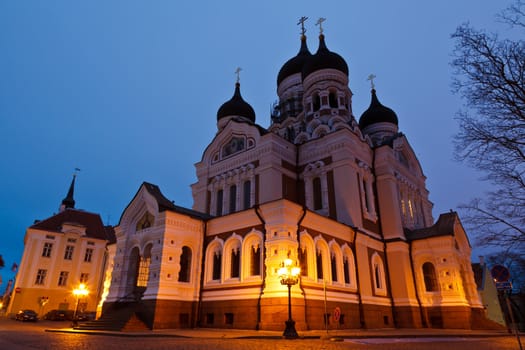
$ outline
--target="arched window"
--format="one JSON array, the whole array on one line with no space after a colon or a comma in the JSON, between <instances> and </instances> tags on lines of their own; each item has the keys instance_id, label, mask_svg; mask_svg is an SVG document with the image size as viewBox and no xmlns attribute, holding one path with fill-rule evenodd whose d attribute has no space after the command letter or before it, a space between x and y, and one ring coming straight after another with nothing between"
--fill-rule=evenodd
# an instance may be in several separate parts
<instances>
[{"instance_id":1,"label":"arched window","mask_svg":"<svg viewBox=\"0 0 525 350\"><path fill-rule=\"evenodd\" d=\"M239 248L233 248L231 252L231 270L230 277L233 278L238 278L240 275L240 255Z\"/></svg>"},{"instance_id":2,"label":"arched window","mask_svg":"<svg viewBox=\"0 0 525 350\"><path fill-rule=\"evenodd\" d=\"M190 248L186 246L183 246L182 251L180 258L180 269L178 279L179 282L189 282L190 280L191 272L191 268L192 252Z\"/></svg>"},{"instance_id":3,"label":"arched window","mask_svg":"<svg viewBox=\"0 0 525 350\"><path fill-rule=\"evenodd\" d=\"M248 181L245 181L243 185L243 209L249 209L251 205L251 183L248 179Z\"/></svg>"},{"instance_id":4,"label":"arched window","mask_svg":"<svg viewBox=\"0 0 525 350\"><path fill-rule=\"evenodd\" d=\"M384 266L383 262L381 258L378 253L374 253L372 257L372 262L373 284L375 293L379 295L386 295L387 291L386 286L386 278Z\"/></svg>"},{"instance_id":5,"label":"arched window","mask_svg":"<svg viewBox=\"0 0 525 350\"><path fill-rule=\"evenodd\" d=\"M259 246L252 246L251 252L250 263L250 274L251 276L255 276L260 275L260 273L261 251Z\"/></svg>"},{"instance_id":6,"label":"arched window","mask_svg":"<svg viewBox=\"0 0 525 350\"><path fill-rule=\"evenodd\" d=\"M218 216L222 215L223 207L223 190L221 189L217 192L216 209L216 215Z\"/></svg>"},{"instance_id":7,"label":"arched window","mask_svg":"<svg viewBox=\"0 0 525 350\"><path fill-rule=\"evenodd\" d=\"M321 102L320 97L318 94L315 94L313 97L313 110L314 112L319 110Z\"/></svg>"},{"instance_id":8,"label":"arched window","mask_svg":"<svg viewBox=\"0 0 525 350\"><path fill-rule=\"evenodd\" d=\"M331 108L338 108L337 96L335 92L330 92L329 95L329 104Z\"/></svg>"},{"instance_id":9,"label":"arched window","mask_svg":"<svg viewBox=\"0 0 525 350\"><path fill-rule=\"evenodd\" d=\"M216 251L213 255L213 268L212 279L215 280L220 280L221 278L222 255L221 251Z\"/></svg>"},{"instance_id":10,"label":"arched window","mask_svg":"<svg viewBox=\"0 0 525 350\"><path fill-rule=\"evenodd\" d=\"M236 185L231 185L230 188L229 209L229 213L232 213L236 211L236 201L237 189Z\"/></svg>"},{"instance_id":11,"label":"arched window","mask_svg":"<svg viewBox=\"0 0 525 350\"><path fill-rule=\"evenodd\" d=\"M314 210L319 210L323 208L322 202L322 198L321 181L319 177L315 177L312 182L313 190L313 196Z\"/></svg>"},{"instance_id":12,"label":"arched window","mask_svg":"<svg viewBox=\"0 0 525 350\"><path fill-rule=\"evenodd\" d=\"M322 253L321 251L317 251L316 262L317 273L317 277L318 279L322 279L324 278L323 271L323 260Z\"/></svg>"},{"instance_id":13,"label":"arched window","mask_svg":"<svg viewBox=\"0 0 525 350\"><path fill-rule=\"evenodd\" d=\"M433 264L429 262L425 262L422 267L424 280L425 288L426 292L438 291L438 285L436 275L435 268Z\"/></svg>"}]
</instances>

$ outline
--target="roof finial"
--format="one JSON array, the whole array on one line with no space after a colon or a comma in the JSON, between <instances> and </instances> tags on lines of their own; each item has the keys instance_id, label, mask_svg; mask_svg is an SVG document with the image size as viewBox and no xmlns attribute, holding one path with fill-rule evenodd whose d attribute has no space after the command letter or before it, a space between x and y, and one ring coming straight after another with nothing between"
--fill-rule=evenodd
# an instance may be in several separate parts
<instances>
[{"instance_id":1,"label":"roof finial","mask_svg":"<svg viewBox=\"0 0 525 350\"><path fill-rule=\"evenodd\" d=\"M305 36L306 30L304 26L305 21L309 18L305 16L302 16L299 20L297 24L298 26L300 23L301 27L301 35L304 36Z\"/></svg>"},{"instance_id":2,"label":"roof finial","mask_svg":"<svg viewBox=\"0 0 525 350\"><path fill-rule=\"evenodd\" d=\"M367 79L368 80L371 82L371 89L374 90L375 90L375 87L374 80L376 77L376 75L372 74L370 74Z\"/></svg>"},{"instance_id":3,"label":"roof finial","mask_svg":"<svg viewBox=\"0 0 525 350\"><path fill-rule=\"evenodd\" d=\"M323 31L322 24L325 20L326 22L326 18L320 17L316 23L315 25L319 25L320 35L323 35Z\"/></svg>"},{"instance_id":4,"label":"roof finial","mask_svg":"<svg viewBox=\"0 0 525 350\"><path fill-rule=\"evenodd\" d=\"M240 73L242 69L243 68L237 67L235 71L235 73L237 76L237 78L236 83L240 83Z\"/></svg>"}]
</instances>

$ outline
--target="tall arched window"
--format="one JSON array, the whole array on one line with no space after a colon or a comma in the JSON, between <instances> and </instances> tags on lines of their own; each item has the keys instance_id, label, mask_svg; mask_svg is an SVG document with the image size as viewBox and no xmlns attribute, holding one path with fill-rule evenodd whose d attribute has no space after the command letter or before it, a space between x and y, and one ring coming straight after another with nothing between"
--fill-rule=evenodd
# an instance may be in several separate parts
<instances>
[{"instance_id":1,"label":"tall arched window","mask_svg":"<svg viewBox=\"0 0 525 350\"><path fill-rule=\"evenodd\" d=\"M261 254L260 247L258 246L252 246L251 252L250 263L250 274L251 276L255 276L260 275L260 268Z\"/></svg>"},{"instance_id":2,"label":"tall arched window","mask_svg":"<svg viewBox=\"0 0 525 350\"><path fill-rule=\"evenodd\" d=\"M346 284L350 284L350 268L349 261L348 257L345 256L343 260L344 277L345 283Z\"/></svg>"},{"instance_id":3,"label":"tall arched window","mask_svg":"<svg viewBox=\"0 0 525 350\"><path fill-rule=\"evenodd\" d=\"M425 288L426 291L430 292L434 291L438 291L438 285L436 275L435 268L433 264L429 262L425 262L422 267L424 280Z\"/></svg>"},{"instance_id":4,"label":"tall arched window","mask_svg":"<svg viewBox=\"0 0 525 350\"><path fill-rule=\"evenodd\" d=\"M317 278L320 279L324 279L323 270L323 264L322 262L323 260L321 251L317 251L316 262L317 274Z\"/></svg>"},{"instance_id":5,"label":"tall arched window","mask_svg":"<svg viewBox=\"0 0 525 350\"><path fill-rule=\"evenodd\" d=\"M251 204L251 182L248 180L244 182L243 187L243 209L247 209L250 208Z\"/></svg>"},{"instance_id":6,"label":"tall arched window","mask_svg":"<svg viewBox=\"0 0 525 350\"><path fill-rule=\"evenodd\" d=\"M299 248L298 253L298 258L301 270L301 275L304 276L308 276L308 269L307 256L307 252L306 248Z\"/></svg>"},{"instance_id":7,"label":"tall arched window","mask_svg":"<svg viewBox=\"0 0 525 350\"><path fill-rule=\"evenodd\" d=\"M180 258L180 269L178 279L179 282L189 282L190 280L191 272L191 268L192 252L190 248L186 246L183 246L182 251Z\"/></svg>"},{"instance_id":8,"label":"tall arched window","mask_svg":"<svg viewBox=\"0 0 525 350\"><path fill-rule=\"evenodd\" d=\"M151 258L151 250L152 246L150 243L144 250L144 255L140 257L140 263L139 263L137 279L136 284L137 287L147 287L148 279L149 281L149 269Z\"/></svg>"},{"instance_id":9,"label":"tall arched window","mask_svg":"<svg viewBox=\"0 0 525 350\"><path fill-rule=\"evenodd\" d=\"M238 278L240 275L240 255L239 248L233 248L231 252L231 270L230 277L233 278Z\"/></svg>"},{"instance_id":10,"label":"tall arched window","mask_svg":"<svg viewBox=\"0 0 525 350\"><path fill-rule=\"evenodd\" d=\"M314 112L319 110L321 102L320 97L318 94L315 94L313 97L313 110Z\"/></svg>"},{"instance_id":11,"label":"tall arched window","mask_svg":"<svg viewBox=\"0 0 525 350\"><path fill-rule=\"evenodd\" d=\"M218 216L222 215L223 207L223 190L221 189L217 192L216 209L216 215Z\"/></svg>"},{"instance_id":12,"label":"tall arched window","mask_svg":"<svg viewBox=\"0 0 525 350\"><path fill-rule=\"evenodd\" d=\"M323 208L322 201L321 178L317 177L315 178L314 178L312 182L313 190L313 196L314 210L319 210Z\"/></svg>"},{"instance_id":13,"label":"tall arched window","mask_svg":"<svg viewBox=\"0 0 525 350\"><path fill-rule=\"evenodd\" d=\"M335 92L330 92L329 95L329 104L331 108L338 108L337 96Z\"/></svg>"},{"instance_id":14,"label":"tall arched window","mask_svg":"<svg viewBox=\"0 0 525 350\"><path fill-rule=\"evenodd\" d=\"M338 281L337 270L337 260L335 254L332 254L331 257L331 277L333 282L337 282Z\"/></svg>"},{"instance_id":15,"label":"tall arched window","mask_svg":"<svg viewBox=\"0 0 525 350\"><path fill-rule=\"evenodd\" d=\"M222 255L221 251L216 251L213 255L213 268L212 279L215 280L220 280L221 278Z\"/></svg>"},{"instance_id":16,"label":"tall arched window","mask_svg":"<svg viewBox=\"0 0 525 350\"><path fill-rule=\"evenodd\" d=\"M230 191L229 196L230 194L229 203L229 213L232 213L236 211L236 203L237 187L236 185L232 185L231 187L230 185Z\"/></svg>"}]
</instances>

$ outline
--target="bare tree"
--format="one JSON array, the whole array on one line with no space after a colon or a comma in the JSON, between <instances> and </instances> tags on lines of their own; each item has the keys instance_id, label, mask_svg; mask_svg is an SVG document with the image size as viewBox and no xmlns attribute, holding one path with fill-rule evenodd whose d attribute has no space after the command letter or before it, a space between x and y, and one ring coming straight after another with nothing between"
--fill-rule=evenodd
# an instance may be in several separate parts
<instances>
[{"instance_id":1,"label":"bare tree","mask_svg":"<svg viewBox=\"0 0 525 350\"><path fill-rule=\"evenodd\" d=\"M520 31L518 40L502 39L497 35L473 28L468 24L460 25L452 36L455 41L455 47L451 64L454 69L453 84L453 91L461 96L466 103L466 110L458 112L459 132L455 140L455 154L458 159L481 171L492 185L493 190L485 195L461 206L465 213L463 220L468 228L478 239L479 244L497 246L508 253L524 254L525 248L525 43L522 39L525 26L525 1L517 0L513 5L501 13L499 18L513 30Z\"/></svg>"}]
</instances>

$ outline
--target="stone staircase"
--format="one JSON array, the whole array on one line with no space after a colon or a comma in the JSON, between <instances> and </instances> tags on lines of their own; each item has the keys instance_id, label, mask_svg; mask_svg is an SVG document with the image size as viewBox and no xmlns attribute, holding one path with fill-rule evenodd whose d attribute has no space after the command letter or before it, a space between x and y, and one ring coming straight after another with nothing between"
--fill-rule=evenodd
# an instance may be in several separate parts
<instances>
[{"instance_id":1,"label":"stone staircase","mask_svg":"<svg viewBox=\"0 0 525 350\"><path fill-rule=\"evenodd\" d=\"M130 302L126 303L123 303L116 305L109 309L97 320L79 323L74 329L83 330L121 331L145 331L151 329L138 317L138 311L141 305L137 302Z\"/></svg>"}]
</instances>

